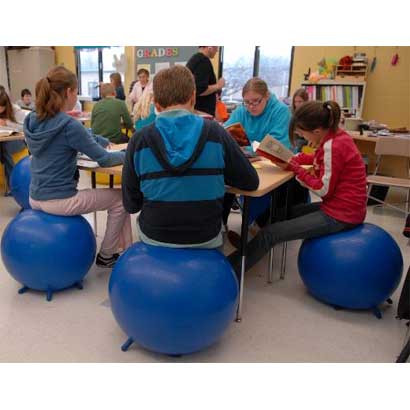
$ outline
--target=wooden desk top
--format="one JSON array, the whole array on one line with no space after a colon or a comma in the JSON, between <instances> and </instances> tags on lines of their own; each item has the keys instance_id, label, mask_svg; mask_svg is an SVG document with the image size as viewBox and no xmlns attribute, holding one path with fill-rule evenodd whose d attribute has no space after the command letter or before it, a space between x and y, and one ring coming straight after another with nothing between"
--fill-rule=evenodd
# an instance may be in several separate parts
<instances>
[{"instance_id":1,"label":"wooden desk top","mask_svg":"<svg viewBox=\"0 0 410 410\"><path fill-rule=\"evenodd\" d=\"M260 180L258 189L254 191L247 191L236 189L238 188L227 187L227 192L254 197L260 197L270 192L274 189L291 179L294 175L293 172L283 170L267 160L261 160L253 163L258 174ZM79 169L102 173L102 174L121 175L123 166L121 165L111 167L100 167L91 169L89 168L78 166Z\"/></svg>"},{"instance_id":2,"label":"wooden desk top","mask_svg":"<svg viewBox=\"0 0 410 410\"><path fill-rule=\"evenodd\" d=\"M19 140L25 140L24 134L22 133L16 133L16 134L8 136L0 136L0 142L14 141Z\"/></svg>"}]
</instances>

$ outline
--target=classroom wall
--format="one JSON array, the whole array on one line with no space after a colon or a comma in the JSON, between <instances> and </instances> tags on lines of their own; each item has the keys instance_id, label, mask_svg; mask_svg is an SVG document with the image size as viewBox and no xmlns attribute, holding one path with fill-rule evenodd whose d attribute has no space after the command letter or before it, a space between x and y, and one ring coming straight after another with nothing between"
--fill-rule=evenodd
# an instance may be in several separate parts
<instances>
[{"instance_id":1,"label":"classroom wall","mask_svg":"<svg viewBox=\"0 0 410 410\"><path fill-rule=\"evenodd\" d=\"M62 65L66 67L68 69L76 73L76 69L75 54L74 47L70 46L55 46L54 49L55 49L55 53L56 65Z\"/></svg>"},{"instance_id":2,"label":"classroom wall","mask_svg":"<svg viewBox=\"0 0 410 410\"><path fill-rule=\"evenodd\" d=\"M1 46L3 47L0 47L0 86L1 84L5 88L7 92L9 91L8 78L7 74L6 61L6 54L5 47Z\"/></svg>"},{"instance_id":3,"label":"classroom wall","mask_svg":"<svg viewBox=\"0 0 410 410\"><path fill-rule=\"evenodd\" d=\"M310 66L312 71L317 71L317 62L324 57L333 57L339 59L346 55L351 55L355 52L365 52L369 60L369 65L376 55L377 63L375 70L368 74L366 92L363 110L363 120L369 120L374 119L391 127L398 127L405 126L410 128L410 47L356 46L337 47L333 46L296 46L294 52L293 68L291 86L291 96L304 80L303 73L307 72ZM394 53L399 53L399 63L395 66L391 66L391 60Z\"/></svg>"}]
</instances>

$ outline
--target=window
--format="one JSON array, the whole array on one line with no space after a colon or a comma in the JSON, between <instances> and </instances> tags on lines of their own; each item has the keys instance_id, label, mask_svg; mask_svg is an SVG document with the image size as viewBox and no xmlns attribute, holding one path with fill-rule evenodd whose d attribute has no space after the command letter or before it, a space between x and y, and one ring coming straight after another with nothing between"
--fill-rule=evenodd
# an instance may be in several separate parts
<instances>
[{"instance_id":1,"label":"window","mask_svg":"<svg viewBox=\"0 0 410 410\"><path fill-rule=\"evenodd\" d=\"M223 76L226 82L222 95L222 99L226 102L238 103L242 101L242 89L247 80L257 75L267 82L270 91L281 99L288 97L289 91L289 76L291 65L292 46L288 46L275 46L235 47L231 46L223 47L222 54Z\"/></svg>"},{"instance_id":2,"label":"window","mask_svg":"<svg viewBox=\"0 0 410 410\"><path fill-rule=\"evenodd\" d=\"M109 77L111 73L119 71L124 81L123 67L122 69L119 65L121 55L124 54L124 47L78 47L76 50L77 70L77 74L79 82L79 89L78 91L80 95L94 99L99 99L99 90L98 86L100 82L109 82Z\"/></svg>"}]
</instances>

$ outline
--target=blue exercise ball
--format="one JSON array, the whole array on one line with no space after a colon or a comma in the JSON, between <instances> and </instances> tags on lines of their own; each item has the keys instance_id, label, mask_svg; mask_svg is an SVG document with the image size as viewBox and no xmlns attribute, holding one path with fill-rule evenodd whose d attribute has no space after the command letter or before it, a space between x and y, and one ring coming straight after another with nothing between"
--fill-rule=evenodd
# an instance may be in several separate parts
<instances>
[{"instance_id":1,"label":"blue exercise ball","mask_svg":"<svg viewBox=\"0 0 410 410\"><path fill-rule=\"evenodd\" d=\"M146 245L141 242L133 245L118 260L112 272L109 283L109 293L112 311L119 325L129 338L121 349L126 350L133 341L149 350L170 355L178 355L187 354L201 350L216 342L234 319L238 300L238 283L230 264L218 250L180 249Z\"/></svg>"},{"instance_id":2,"label":"blue exercise ball","mask_svg":"<svg viewBox=\"0 0 410 410\"><path fill-rule=\"evenodd\" d=\"M386 301L396 289L401 279L403 268L403 258L399 247L391 235L381 228L373 224L365 223L353 229L304 241L300 249L298 259L298 267L302 280L312 295L318 299L336 307L355 309L373 309L376 316L382 317L377 306Z\"/></svg>"},{"instance_id":3,"label":"blue exercise ball","mask_svg":"<svg viewBox=\"0 0 410 410\"><path fill-rule=\"evenodd\" d=\"M28 156L26 156L17 163L13 168L10 178L10 186L11 192L14 198L19 205L24 209L30 209L31 207L29 203L29 194L31 178L31 172L30 168L31 162L31 158Z\"/></svg>"},{"instance_id":4,"label":"blue exercise ball","mask_svg":"<svg viewBox=\"0 0 410 410\"><path fill-rule=\"evenodd\" d=\"M22 284L27 288L42 291L46 291L48 300L52 298L52 292L70 287L81 282L93 263L96 251L96 240L90 225L82 216L57 216L30 209L20 213L9 223L4 232L1 242L1 251L3 262L7 270L14 279Z\"/></svg>"}]
</instances>

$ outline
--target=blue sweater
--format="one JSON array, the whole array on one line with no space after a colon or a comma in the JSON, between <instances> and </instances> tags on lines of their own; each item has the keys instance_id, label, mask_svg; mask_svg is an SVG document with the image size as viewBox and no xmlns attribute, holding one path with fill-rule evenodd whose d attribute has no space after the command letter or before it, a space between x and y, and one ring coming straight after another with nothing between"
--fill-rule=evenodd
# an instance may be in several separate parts
<instances>
[{"instance_id":1,"label":"blue sweater","mask_svg":"<svg viewBox=\"0 0 410 410\"><path fill-rule=\"evenodd\" d=\"M30 197L36 200L45 200L69 198L76 194L79 175L77 168L77 153L81 152L87 155L101 166L106 167L123 164L125 154L121 152L109 153L101 146L97 142L80 122L69 116L65 112L60 112L53 117L42 121L39 120L36 113L32 112L24 120L24 131L28 147L32 155L31 172Z\"/></svg>"},{"instance_id":2,"label":"blue sweater","mask_svg":"<svg viewBox=\"0 0 410 410\"><path fill-rule=\"evenodd\" d=\"M255 190L258 186L259 181L257 173L230 135L215 121L205 120L184 110L165 111L158 115L154 123L135 133L128 145L122 177L122 191L124 208L130 213L141 211L139 218L139 225L143 234L150 239L158 242L182 245L200 244L216 238L221 229L223 203L225 184L245 190Z\"/></svg>"},{"instance_id":3,"label":"blue sweater","mask_svg":"<svg viewBox=\"0 0 410 410\"><path fill-rule=\"evenodd\" d=\"M287 147L290 148L290 143L288 133L290 118L290 113L288 107L277 99L275 95L271 95L267 102L265 109L259 116L252 116L248 111L245 106L241 105L236 108L232 113L229 119L224 124L224 128L235 123L239 122L244 128L250 141L257 141L259 142L268 134L274 137Z\"/></svg>"}]
</instances>

